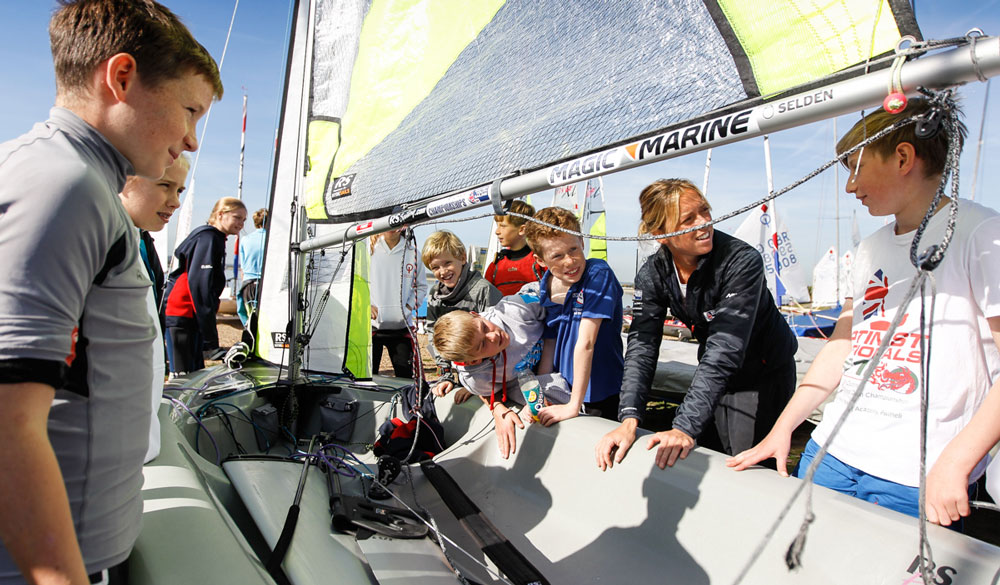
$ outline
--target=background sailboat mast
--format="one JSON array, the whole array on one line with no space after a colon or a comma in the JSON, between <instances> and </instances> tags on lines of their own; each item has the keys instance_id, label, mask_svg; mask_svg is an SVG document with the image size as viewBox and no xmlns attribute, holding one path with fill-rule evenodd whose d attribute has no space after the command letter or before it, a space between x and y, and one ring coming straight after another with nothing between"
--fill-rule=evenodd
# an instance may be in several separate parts
<instances>
[{"instance_id":1,"label":"background sailboat mast","mask_svg":"<svg viewBox=\"0 0 1000 585\"><path fill-rule=\"evenodd\" d=\"M244 172L245 150L245 141L246 129L248 96L244 92L242 103L242 122L239 165L237 192L237 198L242 201L243 177ZM231 290L235 298L239 271L239 245L240 237L238 233L235 238L234 249L233 276L233 286Z\"/></svg>"},{"instance_id":2,"label":"background sailboat mast","mask_svg":"<svg viewBox=\"0 0 1000 585\"><path fill-rule=\"evenodd\" d=\"M706 160L702 188L702 193L707 199L708 195L708 186L710 173L712 153L712 148L708 148L706 155Z\"/></svg>"},{"instance_id":3,"label":"background sailboat mast","mask_svg":"<svg viewBox=\"0 0 1000 585\"><path fill-rule=\"evenodd\" d=\"M189 172L189 180L186 192L186 196L179 211L179 218L175 235L172 245L168 246L168 262L167 273L172 270L174 261L173 250L190 232L193 213L193 204L195 193L195 180L200 156L203 150L199 148L196 153ZM223 49L218 64L218 72L222 74L226 54L230 40L240 0L236 0ZM213 101L205 114L200 138L197 144L204 145L210 118L215 101Z\"/></svg>"},{"instance_id":4,"label":"background sailboat mast","mask_svg":"<svg viewBox=\"0 0 1000 585\"><path fill-rule=\"evenodd\" d=\"M839 205L839 170L840 166L838 163L834 168L835 183L834 188L835 210L835 232L836 260L835 264L836 274L836 293L837 305L840 305L840 275L840 254L842 253L840 241L840 227L839 222L840 218ZM836 116L833 119L833 127L834 143L836 144L838 137Z\"/></svg>"},{"instance_id":5,"label":"background sailboat mast","mask_svg":"<svg viewBox=\"0 0 1000 585\"><path fill-rule=\"evenodd\" d=\"M981 158L981 153L983 144L984 130L987 112L987 106L989 102L989 95L991 79L988 79L986 85L978 141L973 174L970 195L970 199L974 201L976 192L977 181L979 174L979 166Z\"/></svg>"},{"instance_id":6,"label":"background sailboat mast","mask_svg":"<svg viewBox=\"0 0 1000 585\"><path fill-rule=\"evenodd\" d=\"M778 306L781 306L786 288L781 279L781 259L779 251L779 247L780 243L778 233L777 212L774 206L775 202L772 198L766 203L767 209L764 214L770 216L770 224L771 232L768 238L773 248L771 253L774 260L774 268L775 272L774 285L774 291L775 301ZM768 195L773 195L774 191L773 184L773 179L769 141L769 136L764 134L764 144L765 166Z\"/></svg>"}]
</instances>

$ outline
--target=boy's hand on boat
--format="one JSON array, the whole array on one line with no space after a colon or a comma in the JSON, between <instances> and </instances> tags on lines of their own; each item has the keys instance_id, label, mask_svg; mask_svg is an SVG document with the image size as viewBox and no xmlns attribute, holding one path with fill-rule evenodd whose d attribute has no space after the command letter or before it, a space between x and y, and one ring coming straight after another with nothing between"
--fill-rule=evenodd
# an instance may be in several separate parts
<instances>
[{"instance_id":1,"label":"boy's hand on boat","mask_svg":"<svg viewBox=\"0 0 1000 585\"><path fill-rule=\"evenodd\" d=\"M538 411L538 419L541 424L546 427L564 420L576 417L579 413L579 408L575 408L570 404L559 404L561 405L545 406Z\"/></svg>"},{"instance_id":2,"label":"boy's hand on boat","mask_svg":"<svg viewBox=\"0 0 1000 585\"><path fill-rule=\"evenodd\" d=\"M452 382L448 381L442 381L435 384L431 389L434 396L438 397L442 397L452 390L454 386ZM457 395L456 397L456 402L458 402Z\"/></svg>"},{"instance_id":3,"label":"boy's hand on boat","mask_svg":"<svg viewBox=\"0 0 1000 585\"><path fill-rule=\"evenodd\" d=\"M935 464L927 475L926 492L926 512L928 521L943 526L947 526L970 514L968 487L968 473L952 464L943 455Z\"/></svg>"},{"instance_id":4,"label":"boy's hand on boat","mask_svg":"<svg viewBox=\"0 0 1000 585\"><path fill-rule=\"evenodd\" d=\"M498 448L502 458L506 459L512 454L516 452L516 431L515 427L524 429L524 424L517 412L500 405L493 410L493 415L495 423L495 431L498 443Z\"/></svg>"},{"instance_id":5,"label":"boy's hand on boat","mask_svg":"<svg viewBox=\"0 0 1000 585\"><path fill-rule=\"evenodd\" d=\"M634 418L627 418L615 429L602 437L595 447L595 456L597 464L600 470L604 471L613 467L613 465L622 461L635 440L638 421Z\"/></svg>"},{"instance_id":6,"label":"boy's hand on boat","mask_svg":"<svg viewBox=\"0 0 1000 585\"><path fill-rule=\"evenodd\" d=\"M454 399L455 404L460 404L468 400L472 395L472 393L463 387L461 387L455 392Z\"/></svg>"},{"instance_id":7,"label":"boy's hand on boat","mask_svg":"<svg viewBox=\"0 0 1000 585\"><path fill-rule=\"evenodd\" d=\"M647 451L658 445L655 462L660 469L675 465L678 459L685 459L695 444L694 439L682 431L675 429L654 434L647 443Z\"/></svg>"},{"instance_id":8,"label":"boy's hand on boat","mask_svg":"<svg viewBox=\"0 0 1000 585\"><path fill-rule=\"evenodd\" d=\"M771 458L775 458L777 471L783 477L788 477L787 462L790 449L790 437L768 434L762 441L755 446L727 459L725 464L737 471L742 471L764 460Z\"/></svg>"}]
</instances>

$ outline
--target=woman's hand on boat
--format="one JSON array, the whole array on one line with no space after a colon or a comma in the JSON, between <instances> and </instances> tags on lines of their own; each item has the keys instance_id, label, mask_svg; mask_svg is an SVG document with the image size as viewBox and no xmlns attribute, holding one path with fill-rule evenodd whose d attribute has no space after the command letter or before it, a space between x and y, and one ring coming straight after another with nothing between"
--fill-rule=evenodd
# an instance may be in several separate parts
<instances>
[{"instance_id":1,"label":"woman's hand on boat","mask_svg":"<svg viewBox=\"0 0 1000 585\"><path fill-rule=\"evenodd\" d=\"M431 390L434 396L438 397L442 397L444 396L453 389L454 385L451 381L440 381L431 388ZM459 402L457 395L456 397L456 403Z\"/></svg>"},{"instance_id":2,"label":"woman's hand on boat","mask_svg":"<svg viewBox=\"0 0 1000 585\"><path fill-rule=\"evenodd\" d=\"M538 419L541 424L546 427L559 422L565 420L578 416L579 412L579 408L569 404L559 404L561 405L545 406L538 411Z\"/></svg>"},{"instance_id":3,"label":"woman's hand on boat","mask_svg":"<svg viewBox=\"0 0 1000 585\"><path fill-rule=\"evenodd\" d=\"M790 437L783 434L776 434L772 431L757 445L725 460L727 465L737 471L741 471L762 461L771 458L775 459L778 473L783 477L788 477L787 462L790 449Z\"/></svg>"},{"instance_id":4,"label":"woman's hand on boat","mask_svg":"<svg viewBox=\"0 0 1000 585\"><path fill-rule=\"evenodd\" d=\"M622 461L635 440L638 421L634 418L626 418L619 426L602 437L595 447L595 456L598 468L604 471L613 467L613 465Z\"/></svg>"},{"instance_id":5,"label":"woman's hand on boat","mask_svg":"<svg viewBox=\"0 0 1000 585\"><path fill-rule=\"evenodd\" d=\"M684 432L676 429L655 433L647 442L647 451L659 445L656 455L655 464L661 469L675 464L678 459L685 459L695 444L695 440Z\"/></svg>"},{"instance_id":6,"label":"woman's hand on boat","mask_svg":"<svg viewBox=\"0 0 1000 585\"><path fill-rule=\"evenodd\" d=\"M498 443L498 448L502 457L506 459L512 454L516 452L516 431L515 426L524 430L524 425L518 413L499 404L493 413L495 424L495 431Z\"/></svg>"}]
</instances>

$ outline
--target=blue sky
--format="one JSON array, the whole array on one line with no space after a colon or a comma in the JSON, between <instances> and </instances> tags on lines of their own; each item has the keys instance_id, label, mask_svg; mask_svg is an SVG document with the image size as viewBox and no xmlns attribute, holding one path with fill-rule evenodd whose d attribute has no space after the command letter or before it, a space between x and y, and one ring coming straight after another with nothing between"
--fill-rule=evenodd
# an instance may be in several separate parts
<instances>
[{"instance_id":1,"label":"blue sky","mask_svg":"<svg viewBox=\"0 0 1000 585\"><path fill-rule=\"evenodd\" d=\"M245 91L249 99L243 197L251 210L265 205L273 143L282 82L289 6L282 0L240 0L222 72L227 94L212 109L195 176L195 222L203 222L216 198L236 194L240 140L241 97ZM48 20L55 3L48 0L21 1L4 0L0 9L0 77L5 80L0 96L0 140L13 138L47 117L55 94L47 31ZM835 238L835 198L839 198L842 247L850 245L850 214L856 210L862 236L883 225L883 219L870 217L842 188L847 174L840 172L840 185L835 187L833 169L777 201L796 249L808 271ZM766 190L762 142L760 138L714 150L708 196L717 215L762 197ZM699 153L604 177L610 234L634 235L638 221L637 193L647 184L659 177L686 177L701 185L706 155ZM832 157L834 140L833 121L825 121L770 136L775 189L788 185ZM1000 0L916 1L916 15L925 39L961 36L974 26L991 35L1000 34ZM169 0L165 4L175 11L216 58L220 60L235 1ZM1000 164L1000 87L992 87L975 200L1000 209ZM960 89L971 137L962 157L961 179L962 195L969 196L985 90L984 83L974 83ZM622 281L631 281L634 270L635 244L610 242L610 262ZM487 219L461 224L447 224L468 244L486 245ZM838 130L842 133L859 118L856 114L838 119ZM550 195L544 193L533 196L534 203L548 204ZM723 231L734 231L740 219L721 224ZM423 239L434 227L419 227L418 238Z\"/></svg>"}]
</instances>

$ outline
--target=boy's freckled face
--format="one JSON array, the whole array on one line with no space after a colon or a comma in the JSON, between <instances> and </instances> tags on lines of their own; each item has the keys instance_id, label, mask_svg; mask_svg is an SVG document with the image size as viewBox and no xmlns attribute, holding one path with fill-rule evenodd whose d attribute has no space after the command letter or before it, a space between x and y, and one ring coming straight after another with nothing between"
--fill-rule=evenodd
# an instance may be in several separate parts
<instances>
[{"instance_id":1,"label":"boy's freckled face","mask_svg":"<svg viewBox=\"0 0 1000 585\"><path fill-rule=\"evenodd\" d=\"M522 248L525 242L524 235L524 225L518 226L510 223L509 219L505 218L497 223L497 227L495 233L501 246L511 248L516 250Z\"/></svg>"},{"instance_id":2,"label":"boy's freckled face","mask_svg":"<svg viewBox=\"0 0 1000 585\"><path fill-rule=\"evenodd\" d=\"M436 279L446 287L452 289L457 285L463 269L466 263L464 258L459 259L448 252L444 252L430 260L429 267Z\"/></svg>"},{"instance_id":3,"label":"boy's freckled face","mask_svg":"<svg viewBox=\"0 0 1000 585\"><path fill-rule=\"evenodd\" d=\"M845 188L846 192L853 194L860 203L866 207L872 216L882 216L895 214L906 204L906 197L896 196L897 189L893 189L893 180L896 168L894 154L883 158L871 150L867 149L861 154L859 165L857 152L847 158L847 163L850 173Z\"/></svg>"},{"instance_id":4,"label":"boy's freckled face","mask_svg":"<svg viewBox=\"0 0 1000 585\"><path fill-rule=\"evenodd\" d=\"M508 347L510 340L509 336L503 328L479 316L476 316L474 333L471 339L469 363L477 363L485 359L491 358L499 354Z\"/></svg>"},{"instance_id":5,"label":"boy's freckled face","mask_svg":"<svg viewBox=\"0 0 1000 585\"><path fill-rule=\"evenodd\" d=\"M584 245L581 237L569 234L565 234L560 236L544 240L538 244L540 249L535 252L538 263L549 270L553 277L569 285L574 284L582 278L586 267L586 259L584 255Z\"/></svg>"},{"instance_id":6,"label":"boy's freckled face","mask_svg":"<svg viewBox=\"0 0 1000 585\"><path fill-rule=\"evenodd\" d=\"M127 122L129 130L118 146L120 150L133 165L137 175L152 179L159 179L167 168L185 151L197 150L196 124L207 111L214 96L213 87L203 75L188 73L178 78L164 81L155 87L142 86L141 77L130 93L131 115Z\"/></svg>"}]
</instances>

